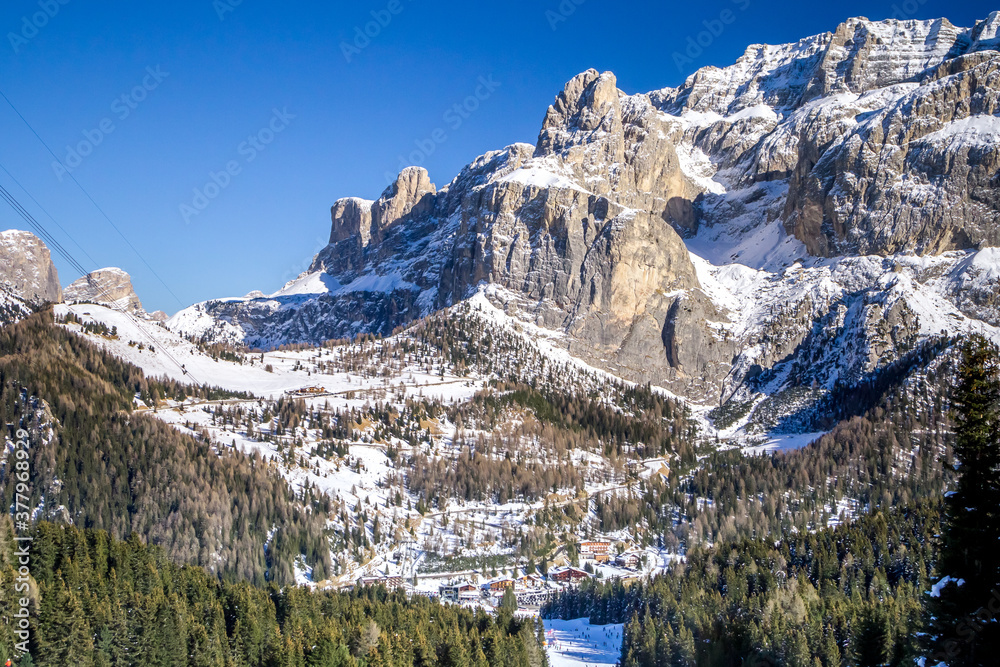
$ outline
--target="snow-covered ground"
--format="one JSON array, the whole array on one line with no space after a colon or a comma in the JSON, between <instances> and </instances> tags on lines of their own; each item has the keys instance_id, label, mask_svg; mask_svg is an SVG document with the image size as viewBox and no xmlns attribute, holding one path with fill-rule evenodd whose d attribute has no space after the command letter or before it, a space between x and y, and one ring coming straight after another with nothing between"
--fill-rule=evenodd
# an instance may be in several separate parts
<instances>
[{"instance_id":1,"label":"snow-covered ground","mask_svg":"<svg viewBox=\"0 0 1000 667\"><path fill-rule=\"evenodd\" d=\"M814 442L823 436L824 432L817 433L793 434L770 435L765 443L755 446L744 448L743 451L748 454L753 454L757 455L767 453L786 451L800 449Z\"/></svg>"},{"instance_id":2,"label":"snow-covered ground","mask_svg":"<svg viewBox=\"0 0 1000 667\"><path fill-rule=\"evenodd\" d=\"M83 333L79 325L66 325L120 358L141 368L148 377L166 377L179 382L215 386L229 391L250 393L263 398L275 398L287 392L312 387L322 387L326 394L362 393L385 389L387 385L383 378L366 378L357 373L335 372L317 372L317 362L334 361L344 350L310 349L296 352L276 351L265 353L262 362L259 354L247 354L247 363L217 360L199 350L193 343L153 321L145 320L102 306L87 304L56 306L55 315L62 317L71 312L84 323L101 323L117 330L117 338ZM482 386L473 379L427 372L414 366L392 380L393 388L404 385L409 396L423 396L447 402L469 398ZM357 405L364 404L363 396Z\"/></svg>"},{"instance_id":3,"label":"snow-covered ground","mask_svg":"<svg viewBox=\"0 0 1000 667\"><path fill-rule=\"evenodd\" d=\"M623 624L599 626L590 625L588 618L567 621L559 620L544 620L548 656L551 667L612 667L619 662L621 654Z\"/></svg>"},{"instance_id":4,"label":"snow-covered ground","mask_svg":"<svg viewBox=\"0 0 1000 667\"><path fill-rule=\"evenodd\" d=\"M294 365L276 355L262 363L257 362L252 365L212 359L182 337L149 320L141 320L116 310L92 304L56 306L55 313L58 318L71 312L84 323L101 323L117 329L117 339L93 335L84 335L116 356L141 368L148 377L165 377L184 383L198 383L220 387L229 391L250 392L260 396L278 396L284 392L318 384L318 379L310 376L306 370L298 371L292 370ZM81 333L80 326L70 324L70 329ZM266 371L267 364L272 364L273 372ZM135 343L142 343L145 349L140 349ZM350 389L339 386L331 390Z\"/></svg>"}]
</instances>

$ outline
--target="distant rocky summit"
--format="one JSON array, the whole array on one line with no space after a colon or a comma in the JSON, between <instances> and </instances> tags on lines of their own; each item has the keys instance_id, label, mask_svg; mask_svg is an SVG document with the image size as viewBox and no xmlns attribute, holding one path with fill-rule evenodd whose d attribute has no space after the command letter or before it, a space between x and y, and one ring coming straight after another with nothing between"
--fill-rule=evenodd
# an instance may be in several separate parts
<instances>
[{"instance_id":1,"label":"distant rocky summit","mask_svg":"<svg viewBox=\"0 0 1000 667\"><path fill-rule=\"evenodd\" d=\"M62 301L62 293L57 270L51 259L50 251L41 240L31 233L17 230L0 231L0 281L8 292L25 301L33 304L50 303L58 303Z\"/></svg>"},{"instance_id":2,"label":"distant rocky summit","mask_svg":"<svg viewBox=\"0 0 1000 667\"><path fill-rule=\"evenodd\" d=\"M89 302L112 306L117 309L123 309L133 314L140 315L146 315L141 302L135 292L129 274L119 268L105 268L91 273L79 279L66 288L64 292L64 298L67 303Z\"/></svg>"}]
</instances>

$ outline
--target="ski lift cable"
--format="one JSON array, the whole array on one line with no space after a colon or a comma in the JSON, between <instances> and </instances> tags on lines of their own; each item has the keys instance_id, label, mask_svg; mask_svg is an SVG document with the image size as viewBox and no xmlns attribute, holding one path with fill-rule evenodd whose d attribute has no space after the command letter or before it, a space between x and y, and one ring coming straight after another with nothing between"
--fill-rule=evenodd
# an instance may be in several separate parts
<instances>
[{"instance_id":1,"label":"ski lift cable","mask_svg":"<svg viewBox=\"0 0 1000 667\"><path fill-rule=\"evenodd\" d=\"M104 210L68 169L67 172L68 176L110 225L118 234L152 274L180 305L185 306L179 298L146 260L132 243ZM62 163L60 159L27 120L13 104L1 89L0 95L4 100L55 160L61 165Z\"/></svg>"},{"instance_id":2,"label":"ski lift cable","mask_svg":"<svg viewBox=\"0 0 1000 667\"><path fill-rule=\"evenodd\" d=\"M55 219L48 211L45 207L40 204L33 196L7 168L1 161L0 167L7 175L52 222L83 254L93 265L98 264L87 252Z\"/></svg>"},{"instance_id":3,"label":"ski lift cable","mask_svg":"<svg viewBox=\"0 0 1000 667\"><path fill-rule=\"evenodd\" d=\"M89 272L79 263L73 255L54 239L41 223L36 220L4 186L0 183L0 198L4 199L18 215L24 219L32 228L38 231L43 240L51 241L55 250L76 270L88 278L88 283L94 284ZM155 347L159 347L162 354L196 385L202 384L196 377L167 350L147 331L133 314L116 302L110 302L107 306L123 315L135 325L140 334L146 337ZM96 300L107 294L111 287L97 295Z\"/></svg>"}]
</instances>

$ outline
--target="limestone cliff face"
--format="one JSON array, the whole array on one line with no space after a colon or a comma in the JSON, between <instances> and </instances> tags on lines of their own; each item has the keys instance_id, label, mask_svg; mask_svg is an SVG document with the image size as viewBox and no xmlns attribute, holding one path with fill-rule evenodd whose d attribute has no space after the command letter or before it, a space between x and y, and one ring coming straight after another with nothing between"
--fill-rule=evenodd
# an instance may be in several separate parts
<instances>
[{"instance_id":1,"label":"limestone cliff face","mask_svg":"<svg viewBox=\"0 0 1000 667\"><path fill-rule=\"evenodd\" d=\"M628 379L651 382L698 400L749 401L756 394L861 381L952 321L1000 322L995 289L999 273L991 247L1000 245L1000 38L1000 12L967 29L946 21L848 20L833 31L784 45L752 45L732 67L703 67L679 87L626 96L612 74L590 70L571 79L546 112L536 144L516 144L476 159L439 190L422 168L407 168L377 200L345 199L333 205L330 245L317 256L308 274L274 295L198 305L196 317L177 316L170 325L202 335L207 320L215 332L258 346L383 332L468 298L485 285L507 314L560 333L572 354Z\"/></svg>"},{"instance_id":2,"label":"limestone cliff face","mask_svg":"<svg viewBox=\"0 0 1000 667\"><path fill-rule=\"evenodd\" d=\"M62 292L59 282L58 273L51 259L50 252L43 242L31 233L14 230L0 232L0 280L8 292L30 303L58 303L62 301Z\"/></svg>"},{"instance_id":3,"label":"limestone cliff face","mask_svg":"<svg viewBox=\"0 0 1000 667\"><path fill-rule=\"evenodd\" d=\"M351 284L370 271L385 275L398 267L409 288L382 295L365 292L363 302L348 293L337 298L338 306L356 313L364 310L396 313L395 326L420 312L422 305L440 309L469 297L483 282L500 286L513 296L505 305L540 325L569 332L574 354L637 380L689 384L697 376L718 373L719 359L703 353L671 358L663 345L676 345L677 333L666 329L671 308L680 300L708 307L684 244L673 225L689 222L693 208L675 203L693 200L699 189L684 176L666 133L667 120L654 111L648 99L632 100L618 92L614 75L591 70L571 80L547 113L536 147L520 144L480 158L438 193L423 169L408 169L371 208L370 232L365 236L366 219L352 199L335 204L333 244L318 256L313 268L335 276L341 285ZM682 335L691 341L699 338L699 333L689 327Z\"/></svg>"},{"instance_id":4,"label":"limestone cliff face","mask_svg":"<svg viewBox=\"0 0 1000 667\"><path fill-rule=\"evenodd\" d=\"M704 68L679 87L650 94L657 107L678 119L682 140L707 154L717 170L716 180L730 190L766 181L787 183L787 195L771 213L815 255L930 253L997 245L1000 204L995 196L998 153L997 99L1000 94L999 11L969 29L957 28L946 20L873 22L862 18L848 20L832 32L782 46L752 45L737 63L725 69ZM708 193L699 210L698 225L715 224L716 193Z\"/></svg>"},{"instance_id":5,"label":"limestone cliff face","mask_svg":"<svg viewBox=\"0 0 1000 667\"><path fill-rule=\"evenodd\" d=\"M1000 116L1000 52L966 54L937 67L922 79L921 85L883 109L879 109L835 140L809 171L800 170L790 185L797 196L790 199L785 215L790 229L816 254L829 256L846 253L887 254L910 251L922 254L937 254L950 250L1000 245L1000 192L997 171L1000 166Z\"/></svg>"},{"instance_id":6,"label":"limestone cliff face","mask_svg":"<svg viewBox=\"0 0 1000 667\"><path fill-rule=\"evenodd\" d=\"M126 310L134 314L145 314L141 301L135 292L129 274L117 268L106 268L91 273L79 279L66 288L64 292L64 297L67 303L80 302L92 302Z\"/></svg>"}]
</instances>

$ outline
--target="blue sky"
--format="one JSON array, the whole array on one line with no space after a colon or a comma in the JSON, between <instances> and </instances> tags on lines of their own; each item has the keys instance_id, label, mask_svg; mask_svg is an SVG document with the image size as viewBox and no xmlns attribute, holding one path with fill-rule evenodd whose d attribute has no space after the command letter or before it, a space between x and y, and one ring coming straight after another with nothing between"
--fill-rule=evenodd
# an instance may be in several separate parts
<instances>
[{"instance_id":1,"label":"blue sky","mask_svg":"<svg viewBox=\"0 0 1000 667\"><path fill-rule=\"evenodd\" d=\"M207 298L242 295L257 288L270 293L302 271L329 236L329 207L343 196L377 197L402 163L418 157L440 187L477 155L519 141L534 143L546 109L568 79L589 67L616 72L621 88L631 94L679 84L699 66L730 64L751 43L781 43L832 29L850 15L881 19L905 9L906 2L765 2L761 0L726 0L692 3L585 0L485 3L370 0L348 3L182 0L166 3L10 0L0 10L0 87L65 166L53 167L54 158L8 106L0 99L0 161L66 232L61 231L4 172L0 180L88 269L114 265L129 271L147 308L170 312ZM947 17L955 24L969 26L993 9L987 2L908 1L917 18ZM727 8L737 18L697 57L678 64L675 54ZM65 172L66 167L129 240L125 242ZM478 92L483 99L474 112L457 114L452 107ZM0 228L25 228L9 207L0 209ZM356 33L377 18L383 22L367 44ZM55 258L64 285L78 277L62 258ZM83 142L83 156L69 152Z\"/></svg>"}]
</instances>

